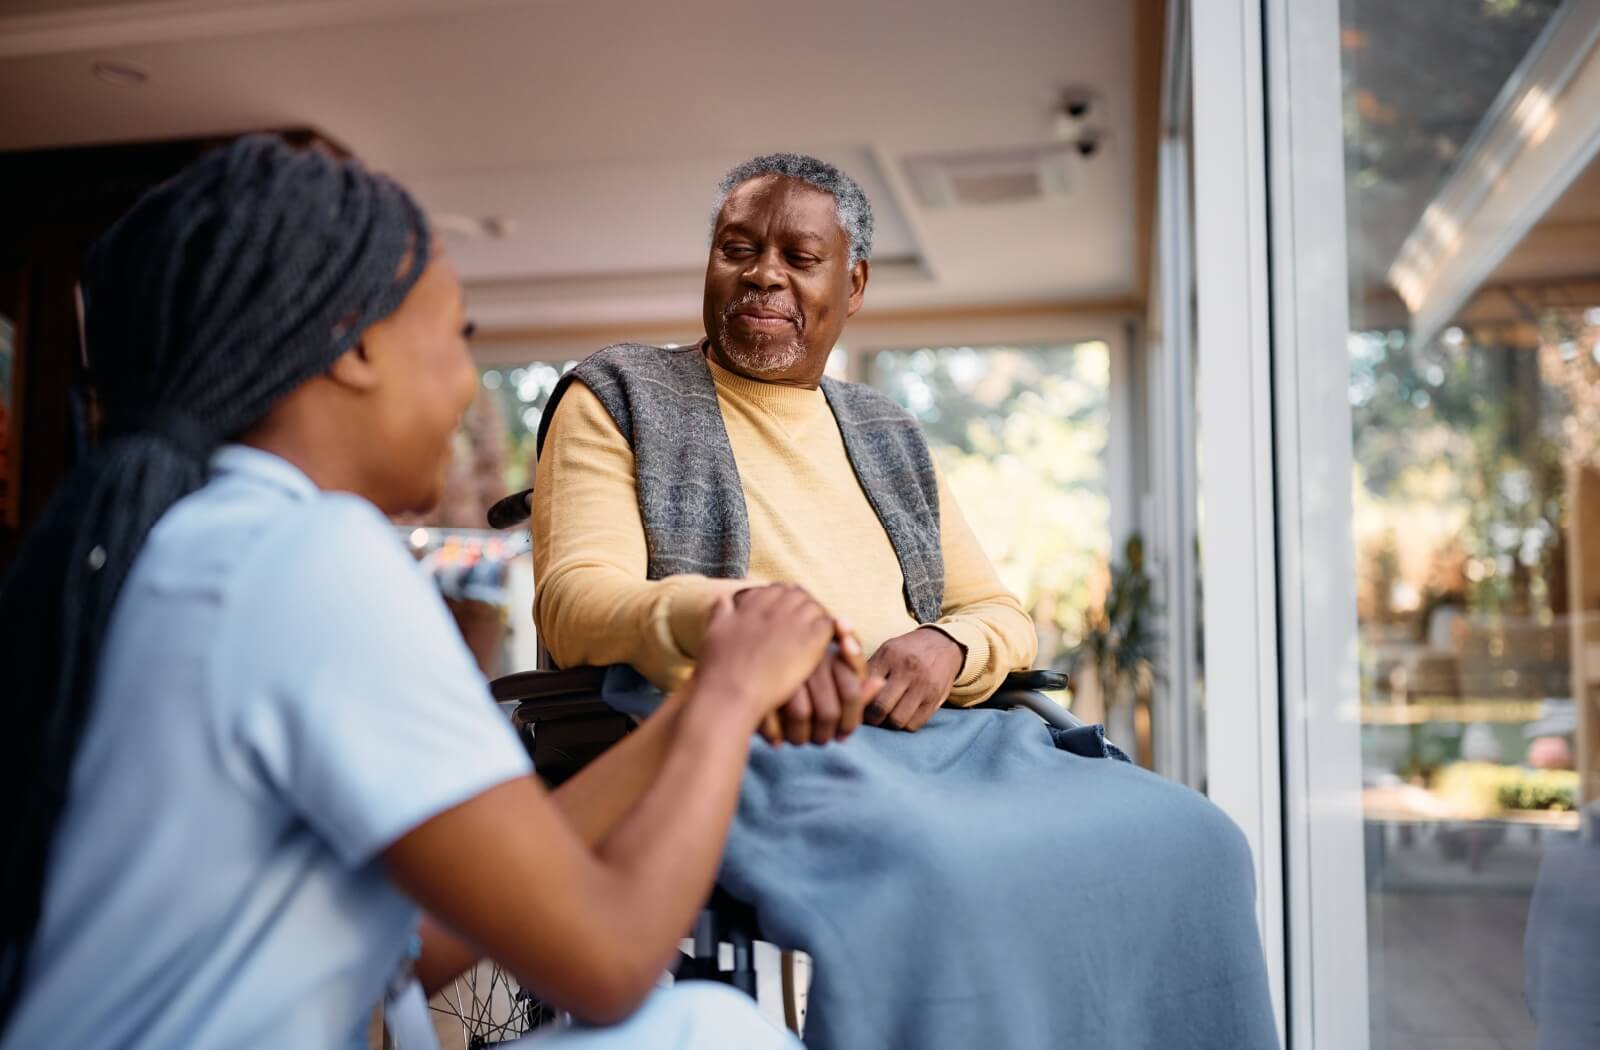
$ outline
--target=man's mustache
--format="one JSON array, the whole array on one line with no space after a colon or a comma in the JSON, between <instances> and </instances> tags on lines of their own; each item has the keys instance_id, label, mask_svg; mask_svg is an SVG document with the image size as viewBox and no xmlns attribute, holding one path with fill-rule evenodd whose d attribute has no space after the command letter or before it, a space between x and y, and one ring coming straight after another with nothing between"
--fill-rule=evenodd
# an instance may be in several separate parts
<instances>
[{"instance_id":1,"label":"man's mustache","mask_svg":"<svg viewBox=\"0 0 1600 1050\"><path fill-rule=\"evenodd\" d=\"M781 315L795 325L797 330L804 330L804 318L800 313L781 301L756 293L748 292L729 303L723 310L724 321L731 321L732 317L741 312L750 309L757 309Z\"/></svg>"}]
</instances>

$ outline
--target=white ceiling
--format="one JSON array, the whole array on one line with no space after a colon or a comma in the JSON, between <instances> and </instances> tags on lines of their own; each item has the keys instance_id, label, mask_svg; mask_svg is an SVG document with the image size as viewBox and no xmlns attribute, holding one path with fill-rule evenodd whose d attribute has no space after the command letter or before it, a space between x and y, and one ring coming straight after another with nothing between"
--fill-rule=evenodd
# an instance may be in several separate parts
<instances>
[{"instance_id":1,"label":"white ceiling","mask_svg":"<svg viewBox=\"0 0 1600 1050\"><path fill-rule=\"evenodd\" d=\"M863 182L878 211L877 271L867 299L874 310L1119 299L1135 290L1134 5L1115 0L813 0L803 5L596 0L223 0L0 0L0 149L23 149L296 125L316 126L411 186L430 211L509 219L509 237L449 239L481 320L503 332L696 319L711 192L722 171L756 152L793 149L833 159ZM1069 193L1032 202L926 209L906 183L902 161L917 153L1038 146L1052 142L1052 104L1068 84L1089 85L1098 97L1088 122L1109 133L1099 156L1069 162ZM96 60L132 62L149 73L137 88L103 83L90 70Z\"/></svg>"}]
</instances>

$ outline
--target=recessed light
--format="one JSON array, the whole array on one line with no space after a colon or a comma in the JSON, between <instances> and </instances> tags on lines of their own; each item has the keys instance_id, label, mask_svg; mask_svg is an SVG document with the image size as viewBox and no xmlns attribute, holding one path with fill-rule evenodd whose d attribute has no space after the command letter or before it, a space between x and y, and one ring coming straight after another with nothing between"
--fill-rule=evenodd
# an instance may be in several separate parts
<instances>
[{"instance_id":1,"label":"recessed light","mask_svg":"<svg viewBox=\"0 0 1600 1050\"><path fill-rule=\"evenodd\" d=\"M96 61L91 68L95 76L104 82L119 86L130 87L143 85L148 79L148 74L143 68L130 63L118 61Z\"/></svg>"}]
</instances>

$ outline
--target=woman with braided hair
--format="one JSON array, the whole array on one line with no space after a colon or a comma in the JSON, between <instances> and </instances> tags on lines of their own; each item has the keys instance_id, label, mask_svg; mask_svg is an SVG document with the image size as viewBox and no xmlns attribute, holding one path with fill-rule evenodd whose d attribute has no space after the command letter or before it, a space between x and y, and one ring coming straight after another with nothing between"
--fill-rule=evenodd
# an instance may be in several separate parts
<instances>
[{"instance_id":1,"label":"woman with braided hair","mask_svg":"<svg viewBox=\"0 0 1600 1050\"><path fill-rule=\"evenodd\" d=\"M387 989L439 985L486 953L549 1002L606 1027L555 1035L553 1046L790 1046L734 992L683 986L645 998L711 887L752 731L813 669L838 628L803 592L768 587L717 614L695 680L636 732L552 795L541 789L436 594L416 571L383 515L425 509L438 497L453 431L475 390L459 284L416 205L399 186L356 165L254 136L209 155L147 196L93 246L84 273L86 345L109 436L65 482L2 585L4 665L13 677L0 742L0 1047L353 1047L363 1045L368 1014Z\"/></svg>"}]
</instances>

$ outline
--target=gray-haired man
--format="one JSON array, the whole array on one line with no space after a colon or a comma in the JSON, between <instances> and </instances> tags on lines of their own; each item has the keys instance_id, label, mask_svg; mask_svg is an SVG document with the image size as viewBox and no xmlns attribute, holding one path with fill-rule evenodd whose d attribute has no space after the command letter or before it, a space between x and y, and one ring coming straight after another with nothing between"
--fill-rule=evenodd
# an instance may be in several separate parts
<instances>
[{"instance_id":1,"label":"gray-haired man","mask_svg":"<svg viewBox=\"0 0 1600 1050\"><path fill-rule=\"evenodd\" d=\"M870 269L872 214L866 196L846 174L815 158L778 154L753 159L730 172L720 187L705 278L703 342L675 351L633 346L610 347L578 367L556 392L547 411L534 497L537 618L543 638L559 665L629 663L661 687L672 688L690 672L707 616L717 596L765 583L797 583L858 631L883 690L863 712L862 683L842 661L827 660L784 711L782 733L792 743L830 740L859 721L918 730L947 698L959 704L983 701L1010 671L1030 666L1038 643L1030 620L1000 582L937 472L912 418L870 388L824 379L825 366L848 318L861 307Z\"/></svg>"}]
</instances>

